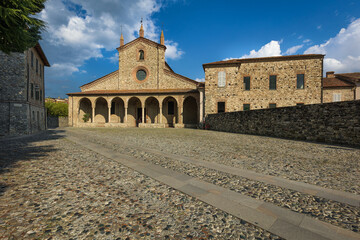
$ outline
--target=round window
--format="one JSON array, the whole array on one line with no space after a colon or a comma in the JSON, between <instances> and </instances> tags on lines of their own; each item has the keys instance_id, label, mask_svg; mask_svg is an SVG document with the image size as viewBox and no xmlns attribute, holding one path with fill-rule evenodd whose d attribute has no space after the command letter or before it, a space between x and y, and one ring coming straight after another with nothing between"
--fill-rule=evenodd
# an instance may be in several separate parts
<instances>
[{"instance_id":1,"label":"round window","mask_svg":"<svg viewBox=\"0 0 360 240\"><path fill-rule=\"evenodd\" d=\"M137 79L140 81L144 80L145 79L147 75L146 71L141 69L142 70L138 70L136 74Z\"/></svg>"}]
</instances>

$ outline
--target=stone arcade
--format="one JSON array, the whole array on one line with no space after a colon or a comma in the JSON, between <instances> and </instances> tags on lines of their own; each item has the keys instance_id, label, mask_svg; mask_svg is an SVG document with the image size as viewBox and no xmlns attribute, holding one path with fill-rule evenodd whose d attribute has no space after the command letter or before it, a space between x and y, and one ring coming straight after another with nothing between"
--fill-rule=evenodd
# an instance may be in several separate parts
<instances>
[{"instance_id":1,"label":"stone arcade","mask_svg":"<svg viewBox=\"0 0 360 240\"><path fill-rule=\"evenodd\" d=\"M81 86L81 92L73 93L69 93L69 125L79 127L97 127L101 126L120 127L136 126L143 127L154 127L158 128L167 127L195 127L203 117L203 100L204 84L190 79L174 72L166 62L165 57L166 46L164 44L164 35L162 31L159 44L144 37L144 32L142 24L141 26L138 38L124 45L123 35L121 33L120 45L117 49L119 53L119 69L107 75ZM85 114L90 117L87 123L82 119Z\"/></svg>"}]
</instances>

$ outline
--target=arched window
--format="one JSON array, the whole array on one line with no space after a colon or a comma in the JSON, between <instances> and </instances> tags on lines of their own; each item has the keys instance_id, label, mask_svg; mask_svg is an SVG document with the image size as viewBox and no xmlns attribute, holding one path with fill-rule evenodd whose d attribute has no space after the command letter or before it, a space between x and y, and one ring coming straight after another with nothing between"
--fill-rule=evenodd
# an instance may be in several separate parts
<instances>
[{"instance_id":1,"label":"arched window","mask_svg":"<svg viewBox=\"0 0 360 240\"><path fill-rule=\"evenodd\" d=\"M225 87L226 83L226 73L223 71L222 71L218 73L218 87Z\"/></svg>"},{"instance_id":2,"label":"arched window","mask_svg":"<svg viewBox=\"0 0 360 240\"><path fill-rule=\"evenodd\" d=\"M144 51L143 50L139 50L139 60L144 60Z\"/></svg>"}]
</instances>

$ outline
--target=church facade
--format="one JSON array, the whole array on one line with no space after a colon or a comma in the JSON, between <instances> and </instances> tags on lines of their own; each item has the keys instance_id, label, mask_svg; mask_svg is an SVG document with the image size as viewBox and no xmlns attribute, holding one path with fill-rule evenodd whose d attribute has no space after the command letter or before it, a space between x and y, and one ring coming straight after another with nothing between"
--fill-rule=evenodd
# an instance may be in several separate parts
<instances>
[{"instance_id":1,"label":"church facade","mask_svg":"<svg viewBox=\"0 0 360 240\"><path fill-rule=\"evenodd\" d=\"M193 80L174 72L165 60L164 33L161 33L160 44L145 38L142 24L138 38L124 45L123 35L121 35L120 46L117 50L119 54L119 68L115 71L80 87L81 92L69 93L69 125L76 127L131 127L131 126L160 128L165 127L195 127L203 117L204 84Z\"/></svg>"}]
</instances>

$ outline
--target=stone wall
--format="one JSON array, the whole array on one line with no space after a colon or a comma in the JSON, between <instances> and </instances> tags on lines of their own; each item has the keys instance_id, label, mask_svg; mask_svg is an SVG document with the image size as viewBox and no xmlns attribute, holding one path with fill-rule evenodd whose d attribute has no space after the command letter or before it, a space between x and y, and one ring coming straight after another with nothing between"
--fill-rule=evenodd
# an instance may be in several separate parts
<instances>
[{"instance_id":1,"label":"stone wall","mask_svg":"<svg viewBox=\"0 0 360 240\"><path fill-rule=\"evenodd\" d=\"M275 104L279 107L290 106L294 106L298 103L310 104L321 103L322 71L322 57L310 57L305 56L301 57L272 59L274 58L265 59L260 61L249 59L241 63L234 63L215 65L208 65L204 67L205 73L205 114L217 113L217 102L225 102L225 111L227 112L243 110L243 104L250 104L250 109L259 109L268 108L270 103ZM218 73L223 70L226 74L226 83L224 87L218 87ZM277 75L276 86L276 90L269 90L269 75ZM297 74L304 74L304 89L297 89ZM245 90L244 85L244 77L250 77L250 90Z\"/></svg>"},{"instance_id":2,"label":"stone wall","mask_svg":"<svg viewBox=\"0 0 360 240\"><path fill-rule=\"evenodd\" d=\"M68 125L68 117L49 116L47 116L47 124L48 128L67 127Z\"/></svg>"},{"instance_id":3,"label":"stone wall","mask_svg":"<svg viewBox=\"0 0 360 240\"><path fill-rule=\"evenodd\" d=\"M12 53L9 55L0 52L0 136L17 135L30 134L38 131L45 130L46 126L45 119L44 94L44 76L43 67L44 65L40 57L35 50L32 48L22 53ZM36 99L36 93L35 89L37 89L40 98ZM33 63L31 66L31 53L33 53ZM31 83L33 86L33 94L31 94ZM38 64L38 71L36 71L36 61ZM40 89L42 94L40 97Z\"/></svg>"},{"instance_id":4,"label":"stone wall","mask_svg":"<svg viewBox=\"0 0 360 240\"><path fill-rule=\"evenodd\" d=\"M355 93L353 89L351 88L339 88L333 89L329 88L327 89L323 89L323 102L326 103L333 102L333 95L336 94L341 94L341 100L339 101L349 101L354 100L354 95Z\"/></svg>"},{"instance_id":5,"label":"stone wall","mask_svg":"<svg viewBox=\"0 0 360 240\"><path fill-rule=\"evenodd\" d=\"M239 133L269 136L276 137L320 142L336 144L341 144L360 147L360 99L353 101L339 102L308 105L270 109L221 113L208 115L205 122L210 125L211 130Z\"/></svg>"}]
</instances>

